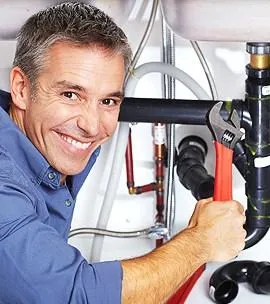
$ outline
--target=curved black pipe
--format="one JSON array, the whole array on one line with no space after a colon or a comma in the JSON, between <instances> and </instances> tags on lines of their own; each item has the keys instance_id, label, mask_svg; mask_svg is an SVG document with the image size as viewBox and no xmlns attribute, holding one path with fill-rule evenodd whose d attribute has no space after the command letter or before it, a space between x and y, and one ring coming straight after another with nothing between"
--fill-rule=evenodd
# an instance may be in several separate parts
<instances>
[{"instance_id":1,"label":"curved black pipe","mask_svg":"<svg viewBox=\"0 0 270 304\"><path fill-rule=\"evenodd\" d=\"M267 233L269 229L268 227L266 228L260 228L252 227L248 227L248 225L244 225L244 229L245 228L247 232L247 236L245 240L245 248L243 249L247 249L253 246L259 242Z\"/></svg>"},{"instance_id":2,"label":"curved black pipe","mask_svg":"<svg viewBox=\"0 0 270 304\"><path fill-rule=\"evenodd\" d=\"M197 200L213 196L214 182L214 178L210 175L208 173L204 166L205 158L207 154L207 145L203 139L197 136L188 136L181 141L178 146L178 154L176 158L176 166L177 174L182 185L189 190Z\"/></svg>"},{"instance_id":3,"label":"curved black pipe","mask_svg":"<svg viewBox=\"0 0 270 304\"><path fill-rule=\"evenodd\" d=\"M247 260L241 261L235 261L220 267L213 273L210 279L209 284L209 293L212 299L217 303L226 304L224 303L229 303L235 299L238 293L239 288L237 283L247 282L252 285L253 289L256 293L265 294L270 294L270 262L258 262Z\"/></svg>"},{"instance_id":4,"label":"curved black pipe","mask_svg":"<svg viewBox=\"0 0 270 304\"><path fill-rule=\"evenodd\" d=\"M214 186L214 178L209 174L204 166L205 158L207 154L207 145L203 139L197 136L187 136L178 144L178 154L175 159L176 163L176 168L177 174L182 185L190 191L197 200L213 196ZM257 244L268 232L268 228L262 228L250 227L247 223L244 227L248 233L245 242L245 250ZM244 168L246 163L246 159L243 146L240 141L236 146L234 153L234 162L240 172L244 176Z\"/></svg>"},{"instance_id":5,"label":"curved black pipe","mask_svg":"<svg viewBox=\"0 0 270 304\"><path fill-rule=\"evenodd\" d=\"M245 148L243 141L240 141L235 145L233 157L233 161L238 170L245 180L246 180L246 174L247 158ZM244 227L247 232L247 236L245 242L245 248L243 249L247 249L253 246L259 242L267 233L269 229L268 227L264 228L260 228L249 226L248 223L244 225Z\"/></svg>"}]
</instances>

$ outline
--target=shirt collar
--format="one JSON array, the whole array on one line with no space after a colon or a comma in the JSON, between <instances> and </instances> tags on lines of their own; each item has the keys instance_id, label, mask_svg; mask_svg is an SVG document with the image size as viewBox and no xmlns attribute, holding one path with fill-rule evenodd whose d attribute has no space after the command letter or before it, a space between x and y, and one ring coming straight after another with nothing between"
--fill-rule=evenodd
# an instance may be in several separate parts
<instances>
[{"instance_id":1,"label":"shirt collar","mask_svg":"<svg viewBox=\"0 0 270 304\"><path fill-rule=\"evenodd\" d=\"M42 183L51 188L56 189L60 187L60 173L50 166L50 165L44 157L32 143L10 118L7 112L11 101L11 97L9 93L0 90L0 146L8 151L11 156L28 175L32 181L38 184ZM85 169L81 173L76 175L71 178L71 193L73 197L76 197L82 185L95 162L100 152L100 147L98 147L91 156L89 161Z\"/></svg>"}]
</instances>

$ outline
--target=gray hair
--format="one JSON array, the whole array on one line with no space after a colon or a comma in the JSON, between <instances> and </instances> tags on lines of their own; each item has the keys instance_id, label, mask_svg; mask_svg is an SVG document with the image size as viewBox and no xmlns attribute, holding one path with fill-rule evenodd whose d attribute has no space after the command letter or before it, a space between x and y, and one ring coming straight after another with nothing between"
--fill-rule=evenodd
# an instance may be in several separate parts
<instances>
[{"instance_id":1,"label":"gray hair","mask_svg":"<svg viewBox=\"0 0 270 304\"><path fill-rule=\"evenodd\" d=\"M132 53L126 36L122 30L117 26L111 18L102 11L92 5L79 2L67 2L54 6L50 7L31 16L22 27L18 35L15 56L13 66L18 66L26 75L30 81L31 85L35 87L38 76L43 66L47 51L53 44L59 41L64 41L81 46L87 46L100 47L106 50L117 53L123 56L126 69L127 69L131 59Z\"/></svg>"}]
</instances>

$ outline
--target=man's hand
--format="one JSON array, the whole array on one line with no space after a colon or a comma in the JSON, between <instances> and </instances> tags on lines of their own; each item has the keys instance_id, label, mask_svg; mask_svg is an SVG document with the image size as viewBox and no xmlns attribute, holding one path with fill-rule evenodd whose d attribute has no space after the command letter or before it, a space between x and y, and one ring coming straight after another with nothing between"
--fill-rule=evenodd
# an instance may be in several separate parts
<instances>
[{"instance_id":1,"label":"man's hand","mask_svg":"<svg viewBox=\"0 0 270 304\"><path fill-rule=\"evenodd\" d=\"M245 243L246 232L243 227L246 219L244 213L244 208L239 202L233 201L229 201L215 202L210 199L206 199L198 202L189 223L188 228L196 230L199 235L199 237L205 244L205 249L208 254L208 261L225 261L237 256L244 247Z\"/></svg>"},{"instance_id":2,"label":"man's hand","mask_svg":"<svg viewBox=\"0 0 270 304\"><path fill-rule=\"evenodd\" d=\"M182 284L202 265L211 261L223 261L236 257L244 247L244 243L246 235L243 225L245 221L244 210L241 204L235 201L221 202L213 202L212 199L207 199L198 202L187 228L183 230L162 246L154 250L150 254L133 259L122 261L123 271L122 303L141 303L143 294L143 302L146 304L156 304L165 303L170 296L176 291L178 287Z\"/></svg>"}]
</instances>

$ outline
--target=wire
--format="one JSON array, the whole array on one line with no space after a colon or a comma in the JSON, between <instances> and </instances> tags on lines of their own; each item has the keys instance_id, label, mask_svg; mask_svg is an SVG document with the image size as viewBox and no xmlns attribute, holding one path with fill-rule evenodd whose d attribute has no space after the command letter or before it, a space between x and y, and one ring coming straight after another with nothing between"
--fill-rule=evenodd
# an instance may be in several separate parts
<instances>
[{"instance_id":1,"label":"wire","mask_svg":"<svg viewBox=\"0 0 270 304\"><path fill-rule=\"evenodd\" d=\"M98 235L114 237L127 238L140 237L145 236L149 233L149 229L135 231L129 232L122 232L109 230L94 228L80 228L72 230L71 230L69 234L69 238L73 237L77 235L88 234L94 234Z\"/></svg>"},{"instance_id":2,"label":"wire","mask_svg":"<svg viewBox=\"0 0 270 304\"><path fill-rule=\"evenodd\" d=\"M131 74L135 67L139 59L144 48L147 43L153 28L154 23L156 18L157 10L159 2L159 0L153 0L153 2L150 17L148 22L144 33L141 41L133 58L131 62L128 70L126 75L125 82L126 83Z\"/></svg>"},{"instance_id":3,"label":"wire","mask_svg":"<svg viewBox=\"0 0 270 304\"><path fill-rule=\"evenodd\" d=\"M153 239L159 239L167 235L168 231L164 226L164 225L157 224L153 226L142 230L131 231L127 232L114 231L105 229L93 228L79 228L71 230L69 234L69 238L73 237L77 235L89 234L93 234L105 236L124 238L147 237Z\"/></svg>"},{"instance_id":4,"label":"wire","mask_svg":"<svg viewBox=\"0 0 270 304\"><path fill-rule=\"evenodd\" d=\"M213 100L218 100L218 95L214 79L209 67L209 66L197 42L198 41L190 41L191 44L193 48L196 53L201 64L205 73L209 86L211 94Z\"/></svg>"},{"instance_id":5,"label":"wire","mask_svg":"<svg viewBox=\"0 0 270 304\"><path fill-rule=\"evenodd\" d=\"M174 180L174 163L175 141L175 124L167 124L167 158L168 166L167 170L166 187L166 194L165 217L165 224L168 229L168 239L171 237L173 228L173 221L176 216L172 213L175 212L175 197L173 194L175 185ZM162 35L163 49L162 47L163 62L175 66L175 43L174 34L167 26L163 15L162 22ZM167 74L163 74L163 96L167 99L175 99L175 79Z\"/></svg>"}]
</instances>

